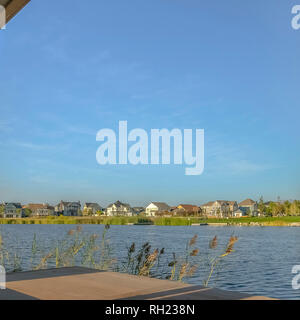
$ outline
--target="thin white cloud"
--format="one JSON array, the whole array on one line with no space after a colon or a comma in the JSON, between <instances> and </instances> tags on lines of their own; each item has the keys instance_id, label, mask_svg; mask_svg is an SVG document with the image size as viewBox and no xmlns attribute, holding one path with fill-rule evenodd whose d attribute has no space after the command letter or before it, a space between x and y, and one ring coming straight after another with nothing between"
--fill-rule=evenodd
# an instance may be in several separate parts
<instances>
[{"instance_id":1,"label":"thin white cloud","mask_svg":"<svg viewBox=\"0 0 300 320\"><path fill-rule=\"evenodd\" d=\"M22 141L8 140L10 141L1 142L0 140L0 144L2 147L11 148L19 148L26 149L30 151L39 151L44 152L48 151L51 152L55 152L59 151L60 152L68 150L70 146L66 144L41 144L30 142Z\"/></svg>"},{"instance_id":2,"label":"thin white cloud","mask_svg":"<svg viewBox=\"0 0 300 320\"><path fill-rule=\"evenodd\" d=\"M234 161L229 163L228 166L232 174L241 174L245 173L247 174L252 173L256 173L272 169L274 168L274 166L269 164L265 164L252 162L248 160L237 160L239 161Z\"/></svg>"},{"instance_id":3,"label":"thin white cloud","mask_svg":"<svg viewBox=\"0 0 300 320\"><path fill-rule=\"evenodd\" d=\"M255 151L248 146L237 145L233 143L219 143L215 141L221 138L221 137L211 140L206 141L205 156L205 172L211 175L219 174L230 175L242 175L253 174L278 168L271 162L266 161L263 163L259 161L259 156L254 157ZM223 142L225 137L222 137Z\"/></svg>"}]
</instances>

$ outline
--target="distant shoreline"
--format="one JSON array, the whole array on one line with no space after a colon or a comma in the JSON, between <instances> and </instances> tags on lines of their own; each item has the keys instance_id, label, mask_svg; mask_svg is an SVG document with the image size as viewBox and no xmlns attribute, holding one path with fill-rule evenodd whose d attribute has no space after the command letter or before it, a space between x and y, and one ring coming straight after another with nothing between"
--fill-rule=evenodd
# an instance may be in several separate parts
<instances>
[{"instance_id":1,"label":"distant shoreline","mask_svg":"<svg viewBox=\"0 0 300 320\"><path fill-rule=\"evenodd\" d=\"M300 216L269 217L255 217L233 218L222 218L218 219L213 218L207 219L196 217L137 217L139 216L131 217L126 217L122 216L110 217L103 216L97 217L70 217L63 216L59 217L48 217L14 218L0 218L0 224L79 224L94 224L127 225L131 225L136 224L145 225L145 224L161 226L195 226L199 225L218 226L283 226L300 227Z\"/></svg>"}]
</instances>

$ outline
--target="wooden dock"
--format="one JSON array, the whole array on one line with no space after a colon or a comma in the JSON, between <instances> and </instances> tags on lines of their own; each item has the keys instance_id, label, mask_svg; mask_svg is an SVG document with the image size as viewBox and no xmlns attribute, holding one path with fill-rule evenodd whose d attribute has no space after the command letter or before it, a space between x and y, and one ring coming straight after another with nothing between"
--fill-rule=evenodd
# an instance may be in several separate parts
<instances>
[{"instance_id":1,"label":"wooden dock","mask_svg":"<svg viewBox=\"0 0 300 320\"><path fill-rule=\"evenodd\" d=\"M236 292L220 290L185 284L173 281L163 280L145 277L140 277L126 274L110 272L104 272L92 269L77 267L63 268L24 272L7 274L6 290L0 290L0 300L125 300L231 300L264 300L269 298L257 296L252 296L247 294Z\"/></svg>"}]
</instances>

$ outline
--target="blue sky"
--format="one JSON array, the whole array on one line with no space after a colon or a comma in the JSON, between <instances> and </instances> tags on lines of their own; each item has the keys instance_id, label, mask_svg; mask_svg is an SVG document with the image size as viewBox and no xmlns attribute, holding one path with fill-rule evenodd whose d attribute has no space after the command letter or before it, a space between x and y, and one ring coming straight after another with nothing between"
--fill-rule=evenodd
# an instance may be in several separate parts
<instances>
[{"instance_id":1,"label":"blue sky","mask_svg":"<svg viewBox=\"0 0 300 320\"><path fill-rule=\"evenodd\" d=\"M60 0L46 1L33 1L0 32L0 200L9 201L57 203L61 199L95 202L105 205L118 199L134 205L144 205L151 201L165 201L171 205L182 203L200 204L213 199L241 200L250 197L257 200L261 194L266 199L289 199L300 198L299 142L300 92L300 30L296 31L291 28L291 8L298 2L285 0L243 1L154 0L148 1L132 0L90 1L85 8L81 1ZM201 176L184 176L184 166L98 166L95 156L99 143L95 140L97 131L103 128L117 129L119 120L127 120L129 129L142 128L148 131L152 128L205 129L205 170Z\"/></svg>"}]
</instances>

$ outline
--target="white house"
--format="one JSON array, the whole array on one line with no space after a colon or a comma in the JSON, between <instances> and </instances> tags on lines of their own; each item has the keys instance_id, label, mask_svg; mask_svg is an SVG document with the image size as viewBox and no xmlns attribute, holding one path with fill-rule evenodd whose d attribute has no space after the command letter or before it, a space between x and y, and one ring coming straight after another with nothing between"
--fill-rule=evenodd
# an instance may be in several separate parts
<instances>
[{"instance_id":1,"label":"white house","mask_svg":"<svg viewBox=\"0 0 300 320\"><path fill-rule=\"evenodd\" d=\"M234 217L239 218L247 215L241 210L239 209L237 210L233 213L233 215Z\"/></svg>"},{"instance_id":2,"label":"white house","mask_svg":"<svg viewBox=\"0 0 300 320\"><path fill-rule=\"evenodd\" d=\"M161 202L151 202L146 208L146 216L154 216L159 212L169 212L171 208L170 207L170 206L165 203Z\"/></svg>"},{"instance_id":3,"label":"white house","mask_svg":"<svg viewBox=\"0 0 300 320\"><path fill-rule=\"evenodd\" d=\"M209 201L211 202L208 202L200 206L200 207L202 211L205 215L211 215L212 213L212 207L214 203L214 201Z\"/></svg>"},{"instance_id":4,"label":"white house","mask_svg":"<svg viewBox=\"0 0 300 320\"><path fill-rule=\"evenodd\" d=\"M134 213L134 211L129 204L123 203L119 201L109 205L106 209L106 215L109 216L117 216L121 215L122 216L132 216Z\"/></svg>"}]
</instances>

